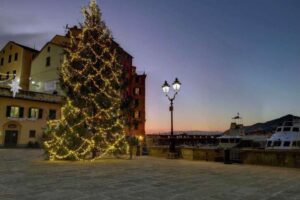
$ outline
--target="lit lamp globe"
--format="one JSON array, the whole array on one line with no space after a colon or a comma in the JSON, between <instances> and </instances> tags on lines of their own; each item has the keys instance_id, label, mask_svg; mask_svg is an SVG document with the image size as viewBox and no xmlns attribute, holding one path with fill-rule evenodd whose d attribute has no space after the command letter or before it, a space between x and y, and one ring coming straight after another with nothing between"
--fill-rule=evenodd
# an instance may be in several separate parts
<instances>
[{"instance_id":1,"label":"lit lamp globe","mask_svg":"<svg viewBox=\"0 0 300 200\"><path fill-rule=\"evenodd\" d=\"M173 86L173 89L177 92L180 90L181 84L179 80L177 79L179 78L176 78L172 86Z\"/></svg>"},{"instance_id":2,"label":"lit lamp globe","mask_svg":"<svg viewBox=\"0 0 300 200\"><path fill-rule=\"evenodd\" d=\"M166 80L162 86L162 89L164 93L168 93L170 88L170 86L167 82Z\"/></svg>"}]
</instances>

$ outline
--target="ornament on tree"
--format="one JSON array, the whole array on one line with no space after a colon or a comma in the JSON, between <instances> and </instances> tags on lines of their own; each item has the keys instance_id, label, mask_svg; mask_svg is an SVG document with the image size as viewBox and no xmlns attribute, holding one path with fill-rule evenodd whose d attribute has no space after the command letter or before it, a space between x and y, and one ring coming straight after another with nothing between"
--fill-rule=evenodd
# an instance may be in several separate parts
<instances>
[{"instance_id":1,"label":"ornament on tree","mask_svg":"<svg viewBox=\"0 0 300 200\"><path fill-rule=\"evenodd\" d=\"M122 67L119 62L118 53L114 45L111 34L102 19L100 10L95 0L91 0L89 6L82 9L85 20L84 23L80 25L81 33L73 33L69 28L70 36L70 44L65 48L66 58L60 71L60 83L67 95L67 103L62 109L62 119L48 122L48 126L46 133L45 150L51 160L93 160L101 158L109 154L117 154L125 152L127 148L125 138L125 118L121 108L123 101L123 72Z\"/></svg>"},{"instance_id":2,"label":"ornament on tree","mask_svg":"<svg viewBox=\"0 0 300 200\"><path fill-rule=\"evenodd\" d=\"M15 79L14 78L10 84L8 84L11 88L11 92L13 93L13 97L14 99L17 93L18 93L20 89L23 89L19 86L19 82Z\"/></svg>"}]
</instances>

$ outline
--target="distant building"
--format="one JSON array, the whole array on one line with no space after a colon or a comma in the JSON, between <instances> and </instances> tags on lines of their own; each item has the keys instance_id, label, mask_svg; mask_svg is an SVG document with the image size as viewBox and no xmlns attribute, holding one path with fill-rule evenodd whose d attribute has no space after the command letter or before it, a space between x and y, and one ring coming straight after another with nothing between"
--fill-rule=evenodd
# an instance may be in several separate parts
<instances>
[{"instance_id":1,"label":"distant building","mask_svg":"<svg viewBox=\"0 0 300 200\"><path fill-rule=\"evenodd\" d=\"M20 83L21 88L24 90L28 90L29 88L29 80L31 68L31 63L32 61L38 53L38 51L34 49L27 47L12 41L10 41L1 49L0 54L0 86L5 87L7 87L7 82L3 80L6 80L16 78Z\"/></svg>"},{"instance_id":2,"label":"distant building","mask_svg":"<svg viewBox=\"0 0 300 200\"><path fill-rule=\"evenodd\" d=\"M216 139L222 135L222 133L206 133L200 132L202 133L198 134L195 132L188 132L186 133L182 132L184 133L179 133L174 135L176 143L176 146L192 146L196 147L207 146L216 146L218 143L218 139ZM170 142L170 134L150 134L146 136L146 143L148 147L155 146L169 146Z\"/></svg>"},{"instance_id":3,"label":"distant building","mask_svg":"<svg viewBox=\"0 0 300 200\"><path fill-rule=\"evenodd\" d=\"M43 135L43 129L45 128L46 124L49 119L57 119L61 117L61 107L64 101L64 98L60 96L39 93L27 91L20 91L16 96L16 98L12 98L11 91L7 88L0 88L0 147L24 147L31 143L39 143L40 145Z\"/></svg>"}]
</instances>

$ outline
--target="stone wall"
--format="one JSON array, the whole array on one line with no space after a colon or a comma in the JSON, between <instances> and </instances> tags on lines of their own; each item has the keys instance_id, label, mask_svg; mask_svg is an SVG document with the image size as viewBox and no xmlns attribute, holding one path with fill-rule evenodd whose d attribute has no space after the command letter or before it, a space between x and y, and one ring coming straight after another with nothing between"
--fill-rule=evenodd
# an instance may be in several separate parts
<instances>
[{"instance_id":1,"label":"stone wall","mask_svg":"<svg viewBox=\"0 0 300 200\"><path fill-rule=\"evenodd\" d=\"M221 161L223 156L223 152L221 149L215 148L193 148L185 147L180 149L181 155L182 158L188 160L198 160L215 161Z\"/></svg>"},{"instance_id":2,"label":"stone wall","mask_svg":"<svg viewBox=\"0 0 300 200\"><path fill-rule=\"evenodd\" d=\"M180 157L186 160L197 160L216 161L221 161L223 156L223 151L219 149L215 148L208 148L204 149L200 148L184 147L181 147L176 150L179 151ZM169 149L168 147L150 147L149 150L149 154L150 156L161 157L167 157L167 156Z\"/></svg>"},{"instance_id":3,"label":"stone wall","mask_svg":"<svg viewBox=\"0 0 300 200\"><path fill-rule=\"evenodd\" d=\"M300 168L300 151L298 150L255 150L251 149L253 150L241 150L241 162L245 164L265 165L274 166L291 167L295 167Z\"/></svg>"},{"instance_id":4,"label":"stone wall","mask_svg":"<svg viewBox=\"0 0 300 200\"><path fill-rule=\"evenodd\" d=\"M300 150L274 150L252 149L243 149L239 151L240 163L246 164L261 165L288 167L300 168ZM185 147L181 147L176 150L180 153L180 158L187 160L196 160L213 161L222 162L224 157L224 150L217 148L199 148ZM149 156L162 157L166 158L168 154L169 148L164 146L158 147L152 147L148 148L149 150Z\"/></svg>"},{"instance_id":5,"label":"stone wall","mask_svg":"<svg viewBox=\"0 0 300 200\"><path fill-rule=\"evenodd\" d=\"M167 157L168 151L169 151L169 147L162 147L158 146L156 147L150 147L148 148L149 152L149 156L160 157Z\"/></svg>"},{"instance_id":6,"label":"stone wall","mask_svg":"<svg viewBox=\"0 0 300 200\"><path fill-rule=\"evenodd\" d=\"M240 163L246 164L261 165L277 166L284 167L293 167L300 168L300 150L274 150L252 149L245 149L243 150L239 150ZM187 160L196 160L217 161L222 162L224 158L224 150L217 148L204 148L181 147L176 150L180 153L180 158ZM169 148L160 146L161 147L149 147L149 156L162 157L166 158L168 154Z\"/></svg>"}]
</instances>

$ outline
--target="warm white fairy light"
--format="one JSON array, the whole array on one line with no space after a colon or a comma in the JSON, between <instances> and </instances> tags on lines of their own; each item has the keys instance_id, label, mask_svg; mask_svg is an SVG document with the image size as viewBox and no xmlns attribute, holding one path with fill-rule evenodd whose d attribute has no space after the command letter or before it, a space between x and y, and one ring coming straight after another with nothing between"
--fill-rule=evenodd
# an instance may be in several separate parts
<instances>
[{"instance_id":1,"label":"warm white fairy light","mask_svg":"<svg viewBox=\"0 0 300 200\"><path fill-rule=\"evenodd\" d=\"M60 71L63 85L70 93L66 104L62 110L62 119L48 122L48 126L47 135L51 137L47 139L44 144L50 160L61 160L65 159L82 160L92 160L99 159L106 155L126 148L124 118L121 111L122 95L122 91L120 87L122 83L122 68L118 60L117 51L113 46L112 36L104 23L100 20L101 14L99 9L94 0L91 0L89 7L83 10L85 21L80 34L76 37L71 34L70 43L66 50L66 58ZM96 149L98 154L91 158L90 153Z\"/></svg>"}]
</instances>

